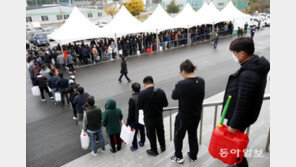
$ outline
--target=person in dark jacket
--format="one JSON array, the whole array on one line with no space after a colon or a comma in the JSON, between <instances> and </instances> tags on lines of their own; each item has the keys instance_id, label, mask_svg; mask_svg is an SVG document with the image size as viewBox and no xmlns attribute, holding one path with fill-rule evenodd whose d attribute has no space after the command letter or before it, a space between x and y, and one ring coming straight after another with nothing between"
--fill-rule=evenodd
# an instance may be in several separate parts
<instances>
[{"instance_id":1,"label":"person in dark jacket","mask_svg":"<svg viewBox=\"0 0 296 167\"><path fill-rule=\"evenodd\" d=\"M52 95L49 91L47 84L47 79L44 77L43 77L38 71L37 76L35 80L35 85L37 85L39 87L41 95L41 101L45 101L44 93L44 89L52 100L53 99Z\"/></svg>"},{"instance_id":2,"label":"person in dark jacket","mask_svg":"<svg viewBox=\"0 0 296 167\"><path fill-rule=\"evenodd\" d=\"M219 39L219 31L217 30L215 31L214 40L214 49L218 48L217 47L217 46Z\"/></svg>"},{"instance_id":3,"label":"person in dark jacket","mask_svg":"<svg viewBox=\"0 0 296 167\"><path fill-rule=\"evenodd\" d=\"M73 102L75 97L79 95L77 91L77 88L81 85L79 84L74 83L72 86L70 83L69 87L67 91L70 92L70 99L69 99L71 103L73 111L73 120L77 120L77 115L76 106Z\"/></svg>"},{"instance_id":4,"label":"person in dark jacket","mask_svg":"<svg viewBox=\"0 0 296 167\"><path fill-rule=\"evenodd\" d=\"M103 113L102 125L105 127L106 127L106 133L109 135L111 147L110 151L113 153L120 150L121 148L121 140L120 136L121 128L121 122L123 117L121 109L117 108L116 106L116 102L114 99L110 98L106 101L105 108L106 109ZM115 137L116 139L117 147L117 151L115 148Z\"/></svg>"},{"instance_id":5,"label":"person in dark jacket","mask_svg":"<svg viewBox=\"0 0 296 167\"><path fill-rule=\"evenodd\" d=\"M138 118L139 120L139 112L137 104L139 91L140 91L141 87L139 83L136 82L132 84L132 96L129 100L128 105L128 112L127 125L130 125L135 131L134 139L130 148L132 151L136 151L138 149L137 136L137 135L140 130L141 140L139 141L139 145L142 147L144 146L145 140L145 126L139 123Z\"/></svg>"},{"instance_id":6,"label":"person in dark jacket","mask_svg":"<svg viewBox=\"0 0 296 167\"><path fill-rule=\"evenodd\" d=\"M87 99L86 106L87 104L87 109L85 110L83 118L83 125L82 129L89 134L90 138L91 146L92 150L92 154L95 156L97 155L96 136L99 140L101 149L103 152L105 149L105 144L103 136L102 125L102 112L101 108L97 105L96 106L94 98L95 97L91 96Z\"/></svg>"},{"instance_id":7,"label":"person in dark jacket","mask_svg":"<svg viewBox=\"0 0 296 167\"><path fill-rule=\"evenodd\" d=\"M55 94L57 90L57 82L59 79L59 77L55 75L51 70L49 73L49 77L50 76L47 82L48 83L48 87L53 91L51 91L54 101L55 105L56 105L58 104L55 97Z\"/></svg>"},{"instance_id":8,"label":"person in dark jacket","mask_svg":"<svg viewBox=\"0 0 296 167\"><path fill-rule=\"evenodd\" d=\"M174 136L175 154L171 158L172 161L180 163L180 164L184 162L182 152L183 140L187 131L188 132L189 146L190 150L187 154L191 162L195 161L197 159L198 149L197 129L200 120L200 116L202 111L202 104L204 99L205 91L205 83L203 78L196 76L195 72L196 68L191 61L188 59L181 63L180 67L180 71L184 80L179 81L175 86L175 88L172 93L172 99L179 101L179 108L178 113L175 119L175 129Z\"/></svg>"},{"instance_id":9,"label":"person in dark jacket","mask_svg":"<svg viewBox=\"0 0 296 167\"><path fill-rule=\"evenodd\" d=\"M250 31L251 37L253 40L254 36L256 30L255 26L253 26Z\"/></svg>"},{"instance_id":10,"label":"person in dark jacket","mask_svg":"<svg viewBox=\"0 0 296 167\"><path fill-rule=\"evenodd\" d=\"M82 127L83 113L84 107L86 106L84 106L89 96L90 95L86 92L84 92L84 88L82 87L78 87L77 90L78 95L74 98L73 103L76 106L77 118L78 123L79 127Z\"/></svg>"},{"instance_id":11,"label":"person in dark jacket","mask_svg":"<svg viewBox=\"0 0 296 167\"><path fill-rule=\"evenodd\" d=\"M270 69L270 65L269 61L265 58L253 54L255 49L253 40L249 37L242 37L236 39L232 41L230 45L230 49L233 53L233 57L235 61L241 65L240 69L233 74L229 76L228 82L226 87L223 104L223 109L227 100L228 96L232 96L229 106L228 110L225 117L227 120L228 132L234 134L235 134L237 130L244 132L246 128L255 123L258 117L260 112L265 90L267 79L267 75ZM246 167L249 165L245 156L241 163L236 165L238 167Z\"/></svg>"},{"instance_id":12,"label":"person in dark jacket","mask_svg":"<svg viewBox=\"0 0 296 167\"><path fill-rule=\"evenodd\" d=\"M121 74L118 81L121 83L123 81L121 80L124 74L125 78L129 81L127 82L131 82L130 78L127 76L128 73L126 61L126 57L125 56L122 58L121 67L121 71L120 72Z\"/></svg>"},{"instance_id":13,"label":"person in dark jacket","mask_svg":"<svg viewBox=\"0 0 296 167\"><path fill-rule=\"evenodd\" d=\"M244 26L244 35L248 34L247 33L248 26L249 26L247 22L246 22Z\"/></svg>"},{"instance_id":14,"label":"person in dark jacket","mask_svg":"<svg viewBox=\"0 0 296 167\"><path fill-rule=\"evenodd\" d=\"M63 77L63 73L59 73L59 77L61 78L57 81L57 92L58 90L61 94L61 98L62 104L63 105L65 104L64 97L66 97L67 103L69 106L69 98L67 93L66 90L68 87L68 81L69 81L68 79Z\"/></svg>"},{"instance_id":15,"label":"person in dark jacket","mask_svg":"<svg viewBox=\"0 0 296 167\"><path fill-rule=\"evenodd\" d=\"M156 134L157 132L157 136L160 146L161 150L163 153L166 149L164 133L163 116L163 107L167 107L168 103L167 98L165 93L162 89L158 88L155 87L154 82L152 76L148 76L143 79L143 82L146 89L141 91L138 96L138 110L142 109L144 112L144 122L146 127L147 135L148 138L150 142L150 147L152 148L146 151L149 155L156 156L158 155L156 139Z\"/></svg>"}]
</instances>

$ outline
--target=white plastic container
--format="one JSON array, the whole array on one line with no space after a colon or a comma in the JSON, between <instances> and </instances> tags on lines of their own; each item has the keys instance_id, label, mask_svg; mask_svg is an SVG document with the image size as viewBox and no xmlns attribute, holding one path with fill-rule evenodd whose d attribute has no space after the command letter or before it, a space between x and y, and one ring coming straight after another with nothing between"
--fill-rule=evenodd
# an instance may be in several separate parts
<instances>
[{"instance_id":1,"label":"white plastic container","mask_svg":"<svg viewBox=\"0 0 296 167\"><path fill-rule=\"evenodd\" d=\"M35 86L31 88L33 96L40 96L41 95L40 90L38 86Z\"/></svg>"},{"instance_id":2,"label":"white plastic container","mask_svg":"<svg viewBox=\"0 0 296 167\"><path fill-rule=\"evenodd\" d=\"M82 149L88 149L89 145L89 139L90 141L88 134L82 130L80 136L81 145Z\"/></svg>"},{"instance_id":3,"label":"white plastic container","mask_svg":"<svg viewBox=\"0 0 296 167\"><path fill-rule=\"evenodd\" d=\"M60 92L56 92L55 95L55 100L58 101L56 102L61 101L61 96Z\"/></svg>"}]
</instances>

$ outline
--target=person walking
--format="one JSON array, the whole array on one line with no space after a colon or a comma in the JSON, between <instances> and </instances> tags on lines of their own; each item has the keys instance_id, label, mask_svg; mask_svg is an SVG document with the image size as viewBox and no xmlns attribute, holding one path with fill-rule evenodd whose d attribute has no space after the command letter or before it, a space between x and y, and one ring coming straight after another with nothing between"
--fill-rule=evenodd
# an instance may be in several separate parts
<instances>
[{"instance_id":1,"label":"person walking","mask_svg":"<svg viewBox=\"0 0 296 167\"><path fill-rule=\"evenodd\" d=\"M48 87L51 89L52 97L53 95L54 104L57 105L58 105L58 102L56 100L55 94L57 90L57 82L59 79L59 77L55 75L51 70L49 73L49 77L50 76L47 82L48 83Z\"/></svg>"},{"instance_id":2,"label":"person walking","mask_svg":"<svg viewBox=\"0 0 296 167\"><path fill-rule=\"evenodd\" d=\"M179 104L178 114L175 119L174 142L175 150L175 154L170 158L174 162L183 163L184 161L182 153L183 141L187 130L188 134L189 150L190 150L187 154L191 162L195 161L197 159L198 149L197 129L199 124L201 112L202 112L202 104L204 99L205 93L205 83L203 78L196 76L195 72L196 68L191 61L187 59L180 64L180 70L181 74L184 79L178 82L175 86L175 88L172 93L172 100L178 100Z\"/></svg>"},{"instance_id":3,"label":"person walking","mask_svg":"<svg viewBox=\"0 0 296 167\"><path fill-rule=\"evenodd\" d=\"M239 63L241 67L233 74L229 76L224 96L223 107L225 106L228 96L232 96L232 99L229 105L228 110L225 117L227 120L228 132L235 135L238 130L243 132L250 126L255 123L259 115L261 108L263 100L267 79L267 75L270 69L270 63L266 58L255 55L254 54L255 49L253 40L249 37L242 37L236 39L231 42L229 49L233 53L233 57L236 63ZM246 158L244 157L241 163L233 166L235 167L248 167L248 163Z\"/></svg>"},{"instance_id":4,"label":"person walking","mask_svg":"<svg viewBox=\"0 0 296 167\"><path fill-rule=\"evenodd\" d=\"M244 35L248 34L247 33L248 27L248 23L246 22L244 26Z\"/></svg>"},{"instance_id":5,"label":"person walking","mask_svg":"<svg viewBox=\"0 0 296 167\"><path fill-rule=\"evenodd\" d=\"M166 149L164 132L163 117L163 107L167 107L168 103L167 98L165 93L162 89L158 88L155 87L154 82L152 76L146 76L143 80L144 85L146 89L141 91L138 96L138 109L143 109L144 113L144 122L146 127L147 135L148 138L150 142L150 149L146 150L147 154L153 156L157 156L158 154L156 139L156 133L160 145L161 151L163 153Z\"/></svg>"},{"instance_id":6,"label":"person walking","mask_svg":"<svg viewBox=\"0 0 296 167\"><path fill-rule=\"evenodd\" d=\"M69 104L69 99L66 89L68 88L68 84L69 80L68 79L63 77L63 73L59 73L59 77L60 77L58 81L57 82L57 91L59 91L61 95L62 106L66 105L65 104L64 98L66 98L68 106Z\"/></svg>"},{"instance_id":7,"label":"person walking","mask_svg":"<svg viewBox=\"0 0 296 167\"><path fill-rule=\"evenodd\" d=\"M50 98L51 99L53 99L52 95L49 91L47 84L47 79L39 73L38 71L37 76L35 80L35 85L37 85L39 87L41 95L41 101L45 101L44 93L44 89L46 91Z\"/></svg>"},{"instance_id":8,"label":"person walking","mask_svg":"<svg viewBox=\"0 0 296 167\"><path fill-rule=\"evenodd\" d=\"M90 95L86 92L84 92L84 88L82 87L78 87L77 90L78 95L75 97L74 98L73 103L76 107L77 117L78 124L80 128L82 127L83 115L84 108L87 100L89 96Z\"/></svg>"},{"instance_id":9,"label":"person walking","mask_svg":"<svg viewBox=\"0 0 296 167\"><path fill-rule=\"evenodd\" d=\"M122 110L116 107L116 102L114 99L110 98L106 101L105 108L106 109L103 113L102 125L107 128L106 129L107 135L109 135L111 147L110 151L113 153L120 150L121 148L121 140L120 136L121 128L121 122L123 118ZM117 146L117 150L115 147L115 138L116 140Z\"/></svg>"},{"instance_id":10,"label":"person walking","mask_svg":"<svg viewBox=\"0 0 296 167\"><path fill-rule=\"evenodd\" d=\"M251 29L250 34L251 32L251 37L253 40L254 36L256 29L254 25Z\"/></svg>"},{"instance_id":11,"label":"person walking","mask_svg":"<svg viewBox=\"0 0 296 167\"><path fill-rule=\"evenodd\" d=\"M102 112L101 108L97 105L96 106L94 98L93 96L89 96L86 103L87 108L84 112L83 119L83 124L82 129L86 132L87 132L90 137L90 141L91 145L92 153L94 156L97 156L97 149L96 142L96 138L98 138L100 143L101 151L104 151L105 149L105 144L103 136L102 125Z\"/></svg>"},{"instance_id":12,"label":"person walking","mask_svg":"<svg viewBox=\"0 0 296 167\"><path fill-rule=\"evenodd\" d=\"M138 149L138 143L142 148L143 147L145 142L145 126L141 124L138 122L139 116L139 112L137 104L138 100L138 95L141 88L141 85L138 83L136 82L132 84L132 96L129 100L128 105L128 112L127 125L130 125L131 127L131 128L135 129L135 133L134 138L132 144L131 148L130 146L131 151L135 151ZM137 141L137 135L140 130L141 139L139 142L139 144Z\"/></svg>"},{"instance_id":13,"label":"person walking","mask_svg":"<svg viewBox=\"0 0 296 167\"><path fill-rule=\"evenodd\" d=\"M126 61L126 57L125 56L122 58L121 67L121 71L120 72L121 74L118 81L121 83L123 81L121 80L124 74L125 78L129 81L127 82L131 82L130 78L127 76L128 73Z\"/></svg>"}]
</instances>

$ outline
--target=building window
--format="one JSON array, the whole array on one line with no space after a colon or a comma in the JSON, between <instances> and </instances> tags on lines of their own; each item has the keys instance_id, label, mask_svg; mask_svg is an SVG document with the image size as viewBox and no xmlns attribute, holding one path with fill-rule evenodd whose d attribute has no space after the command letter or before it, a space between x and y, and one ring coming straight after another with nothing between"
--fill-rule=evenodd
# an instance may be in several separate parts
<instances>
[{"instance_id":1,"label":"building window","mask_svg":"<svg viewBox=\"0 0 296 167\"><path fill-rule=\"evenodd\" d=\"M88 13L88 15L87 13L88 17L92 17L92 13Z\"/></svg>"},{"instance_id":2,"label":"building window","mask_svg":"<svg viewBox=\"0 0 296 167\"><path fill-rule=\"evenodd\" d=\"M218 6L224 6L224 2L220 2L219 4L218 2Z\"/></svg>"},{"instance_id":3,"label":"building window","mask_svg":"<svg viewBox=\"0 0 296 167\"><path fill-rule=\"evenodd\" d=\"M68 19L69 17L69 15L64 15L64 19Z\"/></svg>"},{"instance_id":4,"label":"building window","mask_svg":"<svg viewBox=\"0 0 296 167\"><path fill-rule=\"evenodd\" d=\"M41 16L42 21L48 21L48 16Z\"/></svg>"},{"instance_id":5,"label":"building window","mask_svg":"<svg viewBox=\"0 0 296 167\"><path fill-rule=\"evenodd\" d=\"M32 22L32 18L30 17L26 17L26 22Z\"/></svg>"},{"instance_id":6,"label":"building window","mask_svg":"<svg viewBox=\"0 0 296 167\"><path fill-rule=\"evenodd\" d=\"M63 18L63 16L61 15L57 15L57 20L62 20Z\"/></svg>"},{"instance_id":7,"label":"building window","mask_svg":"<svg viewBox=\"0 0 296 167\"><path fill-rule=\"evenodd\" d=\"M102 15L102 13L98 13L98 17L101 17Z\"/></svg>"}]
</instances>

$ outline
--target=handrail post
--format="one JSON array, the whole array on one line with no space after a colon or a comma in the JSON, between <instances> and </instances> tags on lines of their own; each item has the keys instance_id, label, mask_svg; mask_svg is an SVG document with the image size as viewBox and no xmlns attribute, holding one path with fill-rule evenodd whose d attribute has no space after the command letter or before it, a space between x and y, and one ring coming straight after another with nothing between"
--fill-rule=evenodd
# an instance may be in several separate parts
<instances>
[{"instance_id":1,"label":"handrail post","mask_svg":"<svg viewBox=\"0 0 296 167\"><path fill-rule=\"evenodd\" d=\"M270 129L269 127L269 131L266 144L265 148L265 152L269 152L270 140Z\"/></svg>"},{"instance_id":2,"label":"handrail post","mask_svg":"<svg viewBox=\"0 0 296 167\"><path fill-rule=\"evenodd\" d=\"M170 141L172 141L172 114L171 111L173 110L170 110Z\"/></svg>"},{"instance_id":3,"label":"handrail post","mask_svg":"<svg viewBox=\"0 0 296 167\"><path fill-rule=\"evenodd\" d=\"M199 145L201 145L202 139L202 131L203 117L203 108L202 108L200 122L200 134L199 141Z\"/></svg>"},{"instance_id":4,"label":"handrail post","mask_svg":"<svg viewBox=\"0 0 296 167\"><path fill-rule=\"evenodd\" d=\"M217 115L217 111L218 105L215 105L215 109L214 120L213 129L215 129L216 125Z\"/></svg>"}]
</instances>

